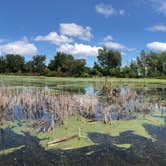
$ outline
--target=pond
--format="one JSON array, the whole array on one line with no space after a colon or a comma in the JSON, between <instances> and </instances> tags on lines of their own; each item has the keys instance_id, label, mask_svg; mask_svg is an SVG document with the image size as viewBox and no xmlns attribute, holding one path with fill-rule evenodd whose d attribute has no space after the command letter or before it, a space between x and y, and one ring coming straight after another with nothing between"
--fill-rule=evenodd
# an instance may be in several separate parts
<instances>
[{"instance_id":1,"label":"pond","mask_svg":"<svg viewBox=\"0 0 166 166\"><path fill-rule=\"evenodd\" d=\"M159 166L166 166L166 146L165 142L166 134L166 83L156 82L122 81L124 80L113 81L101 79L76 79L72 78L68 79L61 79L37 77L3 77L0 77L0 165L117 165L134 165L139 166L150 165Z\"/></svg>"}]
</instances>

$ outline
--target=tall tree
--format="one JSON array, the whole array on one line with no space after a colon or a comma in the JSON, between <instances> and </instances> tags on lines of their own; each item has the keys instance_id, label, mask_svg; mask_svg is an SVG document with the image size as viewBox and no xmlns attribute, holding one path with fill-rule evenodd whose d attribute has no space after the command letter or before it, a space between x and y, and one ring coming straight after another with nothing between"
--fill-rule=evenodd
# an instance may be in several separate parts
<instances>
[{"instance_id":1,"label":"tall tree","mask_svg":"<svg viewBox=\"0 0 166 166\"><path fill-rule=\"evenodd\" d=\"M141 53L140 57L137 57L137 61L139 69L139 72L140 76L145 77L147 74L147 56L144 50L142 50Z\"/></svg>"},{"instance_id":2,"label":"tall tree","mask_svg":"<svg viewBox=\"0 0 166 166\"><path fill-rule=\"evenodd\" d=\"M84 59L74 59L74 57L72 55L61 52L57 52L57 55L53 58L55 59L51 60L48 66L48 67L51 71L55 71L59 73L63 73L64 75L73 76L81 76L81 74L85 71L86 67L85 68L86 62Z\"/></svg>"},{"instance_id":3,"label":"tall tree","mask_svg":"<svg viewBox=\"0 0 166 166\"><path fill-rule=\"evenodd\" d=\"M63 53L64 52L57 52L56 56L54 56L54 59L50 61L49 65L48 66L49 69L53 71L67 72L70 66L74 59L74 57L72 55Z\"/></svg>"},{"instance_id":4,"label":"tall tree","mask_svg":"<svg viewBox=\"0 0 166 166\"><path fill-rule=\"evenodd\" d=\"M32 61L28 61L26 64L25 62L24 69L26 73L32 73L34 69L33 68L33 61L31 60Z\"/></svg>"},{"instance_id":5,"label":"tall tree","mask_svg":"<svg viewBox=\"0 0 166 166\"><path fill-rule=\"evenodd\" d=\"M162 52L161 52L159 56L159 60L158 63L159 61L158 68L158 72L159 72L161 76L166 76L166 51Z\"/></svg>"},{"instance_id":6,"label":"tall tree","mask_svg":"<svg viewBox=\"0 0 166 166\"><path fill-rule=\"evenodd\" d=\"M29 63L29 65L32 65L32 72L35 72L41 74L44 72L46 65L45 64L46 56L44 55L35 55L37 56L33 56L32 62Z\"/></svg>"},{"instance_id":7,"label":"tall tree","mask_svg":"<svg viewBox=\"0 0 166 166\"><path fill-rule=\"evenodd\" d=\"M5 73L6 71L6 61L4 57L2 55L0 58L0 73Z\"/></svg>"},{"instance_id":8,"label":"tall tree","mask_svg":"<svg viewBox=\"0 0 166 166\"><path fill-rule=\"evenodd\" d=\"M11 73L15 73L20 71L21 72L23 71L24 65L25 62L24 57L20 56L22 55L17 55L9 54L7 55L6 56L6 68L7 72Z\"/></svg>"},{"instance_id":9,"label":"tall tree","mask_svg":"<svg viewBox=\"0 0 166 166\"><path fill-rule=\"evenodd\" d=\"M138 65L136 61L132 60L130 64L130 68L132 72L129 72L133 74L130 76L134 78L139 76L139 72L138 74L139 70L137 69L139 69Z\"/></svg>"},{"instance_id":10,"label":"tall tree","mask_svg":"<svg viewBox=\"0 0 166 166\"><path fill-rule=\"evenodd\" d=\"M86 70L85 65L86 65L86 61L83 59L74 59L73 62L72 62L70 67L69 68L69 72L70 72L72 76L78 76L76 77L81 76L82 73Z\"/></svg>"},{"instance_id":11,"label":"tall tree","mask_svg":"<svg viewBox=\"0 0 166 166\"><path fill-rule=\"evenodd\" d=\"M158 71L159 59L159 54L158 53L150 52L147 56L147 62L148 76L153 77L157 76L158 75Z\"/></svg>"},{"instance_id":12,"label":"tall tree","mask_svg":"<svg viewBox=\"0 0 166 166\"><path fill-rule=\"evenodd\" d=\"M121 65L122 58L121 57L121 53L119 51L111 50L108 49L104 47L103 49L99 49L97 58L100 65L103 70L103 74L105 75L109 75L109 72L110 68L119 68Z\"/></svg>"}]
</instances>

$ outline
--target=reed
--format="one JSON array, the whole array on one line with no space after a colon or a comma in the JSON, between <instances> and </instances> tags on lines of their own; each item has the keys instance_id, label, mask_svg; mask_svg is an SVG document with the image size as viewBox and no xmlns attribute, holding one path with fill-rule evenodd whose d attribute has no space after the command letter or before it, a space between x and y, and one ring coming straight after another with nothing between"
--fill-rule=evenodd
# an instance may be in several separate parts
<instances>
[{"instance_id":1,"label":"reed","mask_svg":"<svg viewBox=\"0 0 166 166\"><path fill-rule=\"evenodd\" d=\"M40 132L54 131L56 125L60 126L66 124L66 119L70 116L75 116L79 121L81 116L90 120L102 120L106 124L112 124L113 120L117 120L124 119L134 118L133 113L143 113L145 117L152 109L154 105L151 105L147 102L141 101L135 91L128 91L127 90L125 94L121 94L119 90L114 87L116 86L109 82L105 81L102 90L103 94L102 96L78 95L75 96L70 94L64 93L53 93L53 90L44 90L36 88L20 89L13 89L5 87L0 87L0 126L4 125L5 121L9 121L20 120L25 119L31 122L29 126L34 130Z\"/></svg>"},{"instance_id":2,"label":"reed","mask_svg":"<svg viewBox=\"0 0 166 166\"><path fill-rule=\"evenodd\" d=\"M106 102L105 102L107 106L104 106L103 109L103 120L105 124L109 124L108 123L112 124L112 114L115 113L117 115L115 119L118 120L125 118L124 119L136 118L135 112L136 113L142 113L144 117L152 111L155 106L144 97L142 97L135 91L130 90L126 90L124 94L120 93L122 92L118 90L114 84L109 81L105 80L101 89L102 92L99 94L102 94L105 99Z\"/></svg>"},{"instance_id":3,"label":"reed","mask_svg":"<svg viewBox=\"0 0 166 166\"><path fill-rule=\"evenodd\" d=\"M65 119L70 115L72 114L72 106L71 101L72 103L72 97L68 95L52 95L51 93L36 89L14 89L16 90L5 88L0 88L0 121L1 127L6 119L6 121L12 121L21 119L36 120L34 126L38 126L38 130L46 130L47 127L49 131L50 125L52 129L55 127L53 127L55 123L64 124ZM48 126L46 127L42 128L44 127L42 126Z\"/></svg>"}]
</instances>

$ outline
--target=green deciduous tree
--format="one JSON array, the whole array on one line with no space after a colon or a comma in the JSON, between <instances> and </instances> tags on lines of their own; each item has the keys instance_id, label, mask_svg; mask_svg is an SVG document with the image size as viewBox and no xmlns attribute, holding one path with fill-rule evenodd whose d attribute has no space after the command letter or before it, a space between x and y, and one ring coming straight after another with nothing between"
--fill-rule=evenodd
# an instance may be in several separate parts
<instances>
[{"instance_id":1,"label":"green deciduous tree","mask_svg":"<svg viewBox=\"0 0 166 166\"><path fill-rule=\"evenodd\" d=\"M33 56L32 61L30 61L28 65L31 66L32 64L32 72L35 72L41 74L44 72L46 65L45 64L46 56L44 55L35 55L37 56Z\"/></svg>"},{"instance_id":2,"label":"green deciduous tree","mask_svg":"<svg viewBox=\"0 0 166 166\"><path fill-rule=\"evenodd\" d=\"M50 61L49 65L48 66L50 70L55 71L67 72L69 68L69 67L74 59L72 55L66 54L62 52L57 52L56 56L54 56L54 59Z\"/></svg>"},{"instance_id":3,"label":"green deciduous tree","mask_svg":"<svg viewBox=\"0 0 166 166\"><path fill-rule=\"evenodd\" d=\"M23 57L19 55L8 54L8 56L7 54L5 58L6 64L6 72L13 73L20 72L18 71L22 72L24 68L24 64L25 62L24 57Z\"/></svg>"},{"instance_id":4,"label":"green deciduous tree","mask_svg":"<svg viewBox=\"0 0 166 166\"><path fill-rule=\"evenodd\" d=\"M63 75L70 76L81 76L82 73L85 72L86 66L85 68L86 62L84 59L74 59L74 57L72 55L63 53L64 52L57 52L57 53L53 60L51 60L48 66L48 67L51 71L55 71L59 73L60 74L62 73Z\"/></svg>"},{"instance_id":5,"label":"green deciduous tree","mask_svg":"<svg viewBox=\"0 0 166 166\"><path fill-rule=\"evenodd\" d=\"M110 68L119 68L121 65L121 53L119 51L111 50L108 49L104 47L103 49L99 49L98 53L99 55L97 57L99 64L101 67L103 71L104 76L105 75L109 75L109 72Z\"/></svg>"},{"instance_id":6,"label":"green deciduous tree","mask_svg":"<svg viewBox=\"0 0 166 166\"><path fill-rule=\"evenodd\" d=\"M0 73L5 73L6 71L6 61L5 57L1 56L0 59Z\"/></svg>"}]
</instances>

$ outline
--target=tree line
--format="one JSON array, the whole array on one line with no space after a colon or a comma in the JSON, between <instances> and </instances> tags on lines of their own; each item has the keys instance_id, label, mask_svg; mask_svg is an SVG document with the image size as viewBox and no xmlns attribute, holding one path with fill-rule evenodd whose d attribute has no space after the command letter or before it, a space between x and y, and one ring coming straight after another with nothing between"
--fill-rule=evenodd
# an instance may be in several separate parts
<instances>
[{"instance_id":1,"label":"tree line","mask_svg":"<svg viewBox=\"0 0 166 166\"><path fill-rule=\"evenodd\" d=\"M53 76L57 77L61 76L66 77L70 76L71 77L82 77L105 76L119 77L134 78L149 77L162 78L166 78L166 51L158 53L152 52L146 53L145 51L141 51L140 55L136 59L131 61L128 65L122 67L122 56L120 52L115 50L111 50L107 48L102 48L104 49L99 49L98 53L97 60L92 67L86 67L86 59L75 59L72 55L61 52L57 52L53 59L46 65L46 55L39 55L33 56L30 61L25 61L24 57L20 55L9 54L4 56L0 56L0 73L6 74L31 75L38 75Z\"/></svg>"}]
</instances>

